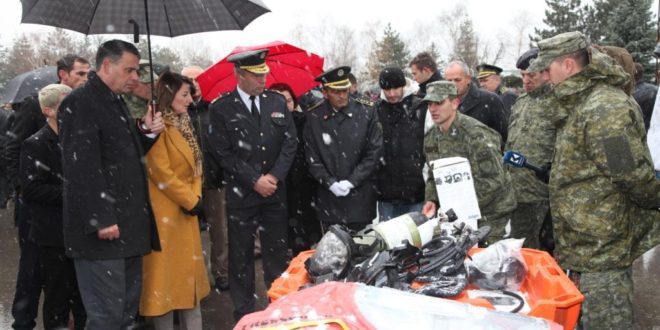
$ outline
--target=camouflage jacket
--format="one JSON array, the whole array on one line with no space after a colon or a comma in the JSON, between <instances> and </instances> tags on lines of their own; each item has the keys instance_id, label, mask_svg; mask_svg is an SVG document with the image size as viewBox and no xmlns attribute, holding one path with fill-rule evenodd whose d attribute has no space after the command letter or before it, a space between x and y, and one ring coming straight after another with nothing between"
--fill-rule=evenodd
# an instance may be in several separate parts
<instances>
[{"instance_id":1,"label":"camouflage jacket","mask_svg":"<svg viewBox=\"0 0 660 330\"><path fill-rule=\"evenodd\" d=\"M500 135L495 131L475 119L457 112L456 118L450 127L448 132L441 132L440 128L435 126L426 134L424 141L424 152L428 162L441 158L452 157L463 157L468 159L471 167L482 220L490 221L500 220L509 216L516 206L516 202L509 175L503 168L500 149L501 141ZM434 178L430 170L426 184L425 201L438 201Z\"/></svg>"},{"instance_id":2,"label":"camouflage jacket","mask_svg":"<svg viewBox=\"0 0 660 330\"><path fill-rule=\"evenodd\" d=\"M137 118L142 118L146 113L148 105L148 101L145 100L137 96L129 94L123 95L123 97L132 117Z\"/></svg>"},{"instance_id":3,"label":"camouflage jacket","mask_svg":"<svg viewBox=\"0 0 660 330\"><path fill-rule=\"evenodd\" d=\"M551 89L550 85L545 85L519 97L512 110L509 125L509 137L506 144L505 149L519 152L527 158L528 162L539 167L543 166L551 162L554 150L556 130L551 120L552 111L551 98L547 96ZM516 194L517 202L527 204L543 202L547 203L549 194L547 184L538 178L532 170L525 168L516 168L507 166Z\"/></svg>"},{"instance_id":4,"label":"camouflage jacket","mask_svg":"<svg viewBox=\"0 0 660 330\"><path fill-rule=\"evenodd\" d=\"M655 179L650 154L646 146L646 138L643 120L635 102L620 89L630 77L608 57L594 51L592 62L581 72L569 78L555 87L552 93L559 105L553 116L553 122L557 128L557 136L550 182L550 200L553 217L556 246L556 256L562 267L584 272L595 272L629 267L634 259L660 240L659 219L657 209L660 205L660 181Z\"/></svg>"}]
</instances>

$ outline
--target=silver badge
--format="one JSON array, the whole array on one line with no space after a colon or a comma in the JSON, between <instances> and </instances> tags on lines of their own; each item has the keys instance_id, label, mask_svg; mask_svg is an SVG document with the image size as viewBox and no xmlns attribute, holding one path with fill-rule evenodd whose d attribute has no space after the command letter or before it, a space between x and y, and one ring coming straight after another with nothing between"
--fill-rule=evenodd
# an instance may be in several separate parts
<instances>
[{"instance_id":1,"label":"silver badge","mask_svg":"<svg viewBox=\"0 0 660 330\"><path fill-rule=\"evenodd\" d=\"M338 70L337 75L340 77L344 75L344 73L343 69L339 69L341 70Z\"/></svg>"}]
</instances>

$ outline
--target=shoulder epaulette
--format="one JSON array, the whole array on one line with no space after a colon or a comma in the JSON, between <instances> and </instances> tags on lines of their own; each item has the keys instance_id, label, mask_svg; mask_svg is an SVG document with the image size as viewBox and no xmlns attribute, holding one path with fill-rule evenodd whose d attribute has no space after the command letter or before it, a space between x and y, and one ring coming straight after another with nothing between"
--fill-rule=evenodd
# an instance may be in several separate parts
<instances>
[{"instance_id":1,"label":"shoulder epaulette","mask_svg":"<svg viewBox=\"0 0 660 330\"><path fill-rule=\"evenodd\" d=\"M368 99L360 97L356 97L358 98L354 98L355 101L362 104L367 106L369 107L373 107L375 103L372 101Z\"/></svg>"},{"instance_id":2,"label":"shoulder epaulette","mask_svg":"<svg viewBox=\"0 0 660 330\"><path fill-rule=\"evenodd\" d=\"M322 104L323 104L325 100L323 99L319 100L319 101L308 108L307 111L309 111L313 110L317 108Z\"/></svg>"},{"instance_id":3,"label":"shoulder epaulette","mask_svg":"<svg viewBox=\"0 0 660 330\"><path fill-rule=\"evenodd\" d=\"M213 104L222 98L229 95L232 92L227 92L219 96L212 100L209 104Z\"/></svg>"}]
</instances>

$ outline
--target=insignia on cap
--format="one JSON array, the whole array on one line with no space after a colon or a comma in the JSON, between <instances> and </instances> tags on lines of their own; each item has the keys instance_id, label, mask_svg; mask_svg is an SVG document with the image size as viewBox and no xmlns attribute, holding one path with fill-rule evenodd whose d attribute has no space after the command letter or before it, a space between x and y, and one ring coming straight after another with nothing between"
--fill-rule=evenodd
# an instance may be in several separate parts
<instances>
[{"instance_id":1,"label":"insignia on cap","mask_svg":"<svg viewBox=\"0 0 660 330\"><path fill-rule=\"evenodd\" d=\"M337 71L337 75L340 77L344 75L344 71L345 70L341 69Z\"/></svg>"}]
</instances>

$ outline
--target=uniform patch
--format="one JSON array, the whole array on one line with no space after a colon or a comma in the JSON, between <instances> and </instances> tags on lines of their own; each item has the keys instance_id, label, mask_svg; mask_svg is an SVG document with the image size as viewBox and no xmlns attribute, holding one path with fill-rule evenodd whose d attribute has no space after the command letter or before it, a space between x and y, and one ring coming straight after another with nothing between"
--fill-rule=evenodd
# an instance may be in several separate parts
<instances>
[{"instance_id":1,"label":"uniform patch","mask_svg":"<svg viewBox=\"0 0 660 330\"><path fill-rule=\"evenodd\" d=\"M635 167L634 158L630 149L630 146L627 140L623 135L609 138L603 140L603 145L606 157L608 167L613 174L624 174L633 171Z\"/></svg>"}]
</instances>

